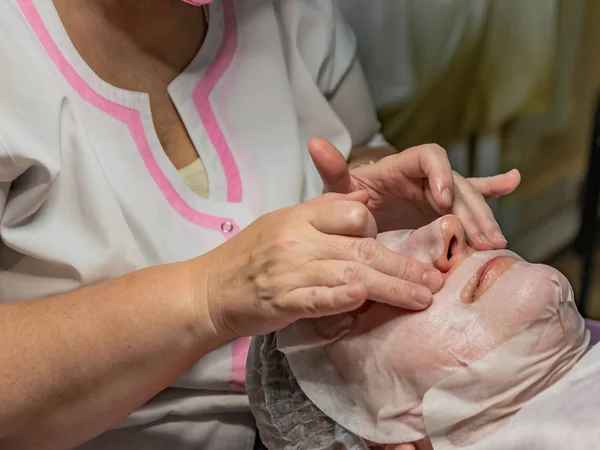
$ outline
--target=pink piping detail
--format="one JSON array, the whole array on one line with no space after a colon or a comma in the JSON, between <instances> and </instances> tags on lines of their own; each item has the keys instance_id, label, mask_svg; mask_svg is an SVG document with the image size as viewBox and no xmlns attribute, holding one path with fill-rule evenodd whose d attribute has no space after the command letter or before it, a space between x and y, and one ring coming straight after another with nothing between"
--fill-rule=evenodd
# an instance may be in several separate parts
<instances>
[{"instance_id":1,"label":"pink piping detail","mask_svg":"<svg viewBox=\"0 0 600 450\"><path fill-rule=\"evenodd\" d=\"M230 390L238 392L245 392L245 385L246 363L248 353L250 344L250 338L246 337L239 338L231 342L232 355L231 374L229 385Z\"/></svg>"},{"instance_id":2,"label":"pink piping detail","mask_svg":"<svg viewBox=\"0 0 600 450\"><path fill-rule=\"evenodd\" d=\"M240 229L232 219L223 218L204 214L191 208L181 197L160 168L146 136L140 112L134 109L118 104L103 97L93 90L69 63L54 42L32 0L17 0L24 15L38 38L48 54L67 81L83 99L127 125L142 158L153 179L173 208L183 217L194 224L202 227L220 231L225 238L233 237ZM233 228L224 232L222 228L223 224L230 224ZM209 104L208 109L213 113Z\"/></svg>"},{"instance_id":3,"label":"pink piping detail","mask_svg":"<svg viewBox=\"0 0 600 450\"><path fill-rule=\"evenodd\" d=\"M242 187L240 174L236 163L226 139L219 125L210 100L210 94L229 66L233 59L237 44L237 25L233 0L223 0L224 20L224 36L221 46L213 64L207 68L206 72L193 91L192 97L197 110L208 136L220 159L227 181L227 202L242 202Z\"/></svg>"},{"instance_id":4,"label":"pink piping detail","mask_svg":"<svg viewBox=\"0 0 600 450\"><path fill-rule=\"evenodd\" d=\"M227 70L232 76L224 76L219 83L219 89L214 90L211 95L211 99L218 104L223 105L235 104L236 94L236 86L238 82L238 78L233 74L240 73L243 58L235 57ZM260 180L260 175L256 170L253 155L248 150L246 146L247 143L239 133L230 133L227 137L230 147L236 149L236 160L240 166L244 168L249 180ZM244 201L248 206L250 210L256 214L260 215L262 200L260 194L260 183L255 182L243 184L243 193ZM235 130L234 117L230 114L223 114L220 118L220 124L223 130ZM243 52L241 47L237 48ZM238 41L239 45L243 44Z\"/></svg>"},{"instance_id":5,"label":"pink piping detail","mask_svg":"<svg viewBox=\"0 0 600 450\"><path fill-rule=\"evenodd\" d=\"M199 6L211 3L214 0L182 0L187 3L195 6Z\"/></svg>"}]
</instances>

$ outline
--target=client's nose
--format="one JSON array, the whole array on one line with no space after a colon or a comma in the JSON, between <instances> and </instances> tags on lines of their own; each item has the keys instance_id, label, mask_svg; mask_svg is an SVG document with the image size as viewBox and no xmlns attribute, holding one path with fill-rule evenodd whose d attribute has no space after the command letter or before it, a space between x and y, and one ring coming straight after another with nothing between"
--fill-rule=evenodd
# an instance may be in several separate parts
<instances>
[{"instance_id":1,"label":"client's nose","mask_svg":"<svg viewBox=\"0 0 600 450\"><path fill-rule=\"evenodd\" d=\"M443 273L450 271L454 267L459 264L475 250L468 245L466 238L466 233L462 223L456 216L449 215L442 218L439 222L444 246L444 250L434 263L434 266Z\"/></svg>"}]
</instances>

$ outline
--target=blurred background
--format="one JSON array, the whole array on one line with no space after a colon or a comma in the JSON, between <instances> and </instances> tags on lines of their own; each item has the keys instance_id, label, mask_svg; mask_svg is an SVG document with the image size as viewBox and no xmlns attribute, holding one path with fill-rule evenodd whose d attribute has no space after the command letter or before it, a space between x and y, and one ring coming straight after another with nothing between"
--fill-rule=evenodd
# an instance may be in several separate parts
<instances>
[{"instance_id":1,"label":"blurred background","mask_svg":"<svg viewBox=\"0 0 600 450\"><path fill-rule=\"evenodd\" d=\"M583 313L590 318L600 319L600 254L596 263L596 238L600 168L600 130L595 137L594 123L600 121L597 105L600 82L600 0L372 0L339 0L339 5L357 36L359 52L379 113L386 138L400 149L427 142L437 142L445 147L456 170L466 176L486 176L517 167L522 173L522 184L515 194L492 204L511 248L530 261L548 263L562 271L570 280Z\"/></svg>"}]
</instances>

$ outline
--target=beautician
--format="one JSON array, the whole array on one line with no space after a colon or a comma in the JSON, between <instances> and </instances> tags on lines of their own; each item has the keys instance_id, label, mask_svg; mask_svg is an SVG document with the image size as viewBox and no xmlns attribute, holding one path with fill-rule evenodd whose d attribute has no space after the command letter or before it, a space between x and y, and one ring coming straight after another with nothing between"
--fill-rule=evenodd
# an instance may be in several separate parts
<instances>
[{"instance_id":1,"label":"beautician","mask_svg":"<svg viewBox=\"0 0 600 450\"><path fill-rule=\"evenodd\" d=\"M396 153L378 133L378 124L355 52L355 40L330 0L218 0L208 6L174 0L7 0L0 2L0 430L0 449L171 449L244 450L255 446L255 429L243 384L249 336L277 330L300 318L329 315L357 308L366 298L410 309L425 309L444 280L434 268L388 251L372 239L378 231L416 227L443 213L452 212L461 218L477 249L504 248L506 241L483 198L509 194L520 183L517 171L487 179L467 180L452 172L444 150L431 144Z\"/></svg>"}]
</instances>

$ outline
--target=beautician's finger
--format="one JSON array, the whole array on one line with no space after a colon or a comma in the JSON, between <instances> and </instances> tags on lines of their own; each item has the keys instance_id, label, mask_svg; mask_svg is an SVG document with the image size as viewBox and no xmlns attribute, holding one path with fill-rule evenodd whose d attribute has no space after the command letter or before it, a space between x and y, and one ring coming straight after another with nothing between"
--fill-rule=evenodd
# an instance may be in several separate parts
<instances>
[{"instance_id":1,"label":"beautician's finger","mask_svg":"<svg viewBox=\"0 0 600 450\"><path fill-rule=\"evenodd\" d=\"M427 182L431 190L436 203L443 209L451 207L453 203L454 191L453 172L445 150L437 144L426 144L405 150L398 155L385 158L378 163L388 165L390 173L394 170L401 170L403 175L412 178L427 178Z\"/></svg>"},{"instance_id":2,"label":"beautician's finger","mask_svg":"<svg viewBox=\"0 0 600 450\"><path fill-rule=\"evenodd\" d=\"M326 190L334 192L349 192L352 188L352 181L346 159L336 147L330 142L321 138L312 138L308 144L308 150L312 160L323 181Z\"/></svg>"},{"instance_id":3,"label":"beautician's finger","mask_svg":"<svg viewBox=\"0 0 600 450\"><path fill-rule=\"evenodd\" d=\"M468 178L467 180L486 198L491 199L500 197L512 193L519 185L521 181L521 177L520 173L516 168L506 173L490 177L474 178Z\"/></svg>"},{"instance_id":4,"label":"beautician's finger","mask_svg":"<svg viewBox=\"0 0 600 450\"><path fill-rule=\"evenodd\" d=\"M489 240L481 228L470 206L460 194L458 194L453 207L453 214L457 216L462 222L468 237L475 249L481 251L494 249L494 245Z\"/></svg>"},{"instance_id":5,"label":"beautician's finger","mask_svg":"<svg viewBox=\"0 0 600 450\"><path fill-rule=\"evenodd\" d=\"M303 275L304 279L298 282L303 284L333 287L341 285L349 285L360 284L365 286L368 299L373 301L411 310L421 310L429 306L432 300L432 291L424 286L395 277L384 274L362 264L353 262L331 260L333 261L314 261L307 264Z\"/></svg>"},{"instance_id":6,"label":"beautician's finger","mask_svg":"<svg viewBox=\"0 0 600 450\"><path fill-rule=\"evenodd\" d=\"M308 203L302 206L302 210L310 224L316 229L322 233L329 234L362 237L375 237L377 234L377 225L374 217L365 204L359 201L341 200L325 201Z\"/></svg>"},{"instance_id":7,"label":"beautician's finger","mask_svg":"<svg viewBox=\"0 0 600 450\"><path fill-rule=\"evenodd\" d=\"M460 201L463 201L471 211L475 220L478 224L480 229L494 248L505 248L507 244L507 240L502 233L500 227L495 218L493 212L483 196L466 180L461 177L455 177L455 182L461 198Z\"/></svg>"},{"instance_id":8,"label":"beautician's finger","mask_svg":"<svg viewBox=\"0 0 600 450\"><path fill-rule=\"evenodd\" d=\"M373 238L355 238L340 236L331 236L322 242L315 242L321 251L320 259L333 259L343 261L358 262L379 272L417 284L425 286L434 293L439 291L443 285L444 280L442 274L430 264L423 263L415 259L400 254L389 249Z\"/></svg>"},{"instance_id":9,"label":"beautician's finger","mask_svg":"<svg viewBox=\"0 0 600 450\"><path fill-rule=\"evenodd\" d=\"M284 296L282 308L283 309L297 319L306 318L315 318L338 314L355 310L361 306L367 299L366 287L358 282L357 284L345 285L332 287L318 286L300 288L293 290Z\"/></svg>"}]
</instances>

